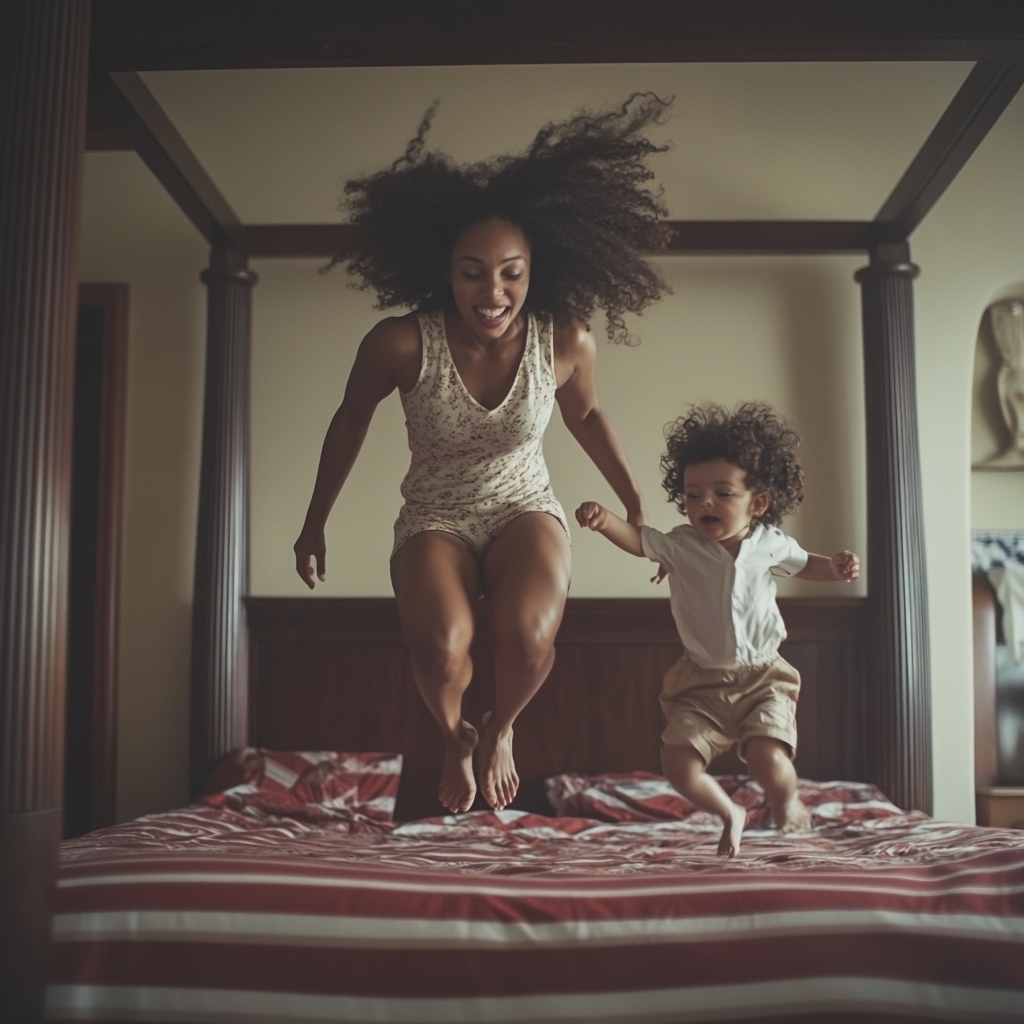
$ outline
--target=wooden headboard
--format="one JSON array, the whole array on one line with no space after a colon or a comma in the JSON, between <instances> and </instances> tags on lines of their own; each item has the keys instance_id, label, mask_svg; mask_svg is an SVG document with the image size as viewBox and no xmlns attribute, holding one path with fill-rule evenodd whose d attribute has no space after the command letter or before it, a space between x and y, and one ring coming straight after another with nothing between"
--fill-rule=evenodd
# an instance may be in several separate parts
<instances>
[{"instance_id":1,"label":"wooden headboard","mask_svg":"<svg viewBox=\"0 0 1024 1024\"><path fill-rule=\"evenodd\" d=\"M250 635L250 736L256 745L272 748L399 751L405 758L396 818L403 821L445 813L435 797L442 755L440 732L415 689L393 599L247 598ZM542 780L558 772L660 771L661 714L657 699L663 675L681 651L667 599L569 599L558 638L556 663L548 680L521 715L516 726L515 752L522 788L514 806L549 813ZM812 778L864 778L864 712L866 599L781 599L780 604L789 634L781 653L800 670L803 680L798 716L800 740L796 764L801 776ZM464 702L468 719L476 723L493 702L493 649L489 631L482 624L474 650L475 675ZM713 764L716 771L742 770L734 754L727 754Z\"/></svg>"}]
</instances>

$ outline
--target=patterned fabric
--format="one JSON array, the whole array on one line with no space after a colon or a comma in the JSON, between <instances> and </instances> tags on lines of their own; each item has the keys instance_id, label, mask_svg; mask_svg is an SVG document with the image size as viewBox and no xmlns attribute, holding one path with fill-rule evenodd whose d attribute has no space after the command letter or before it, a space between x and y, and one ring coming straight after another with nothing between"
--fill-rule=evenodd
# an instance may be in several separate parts
<instances>
[{"instance_id":1,"label":"patterned fabric","mask_svg":"<svg viewBox=\"0 0 1024 1024\"><path fill-rule=\"evenodd\" d=\"M343 822L313 825L287 817L262 819L204 804L122 825L64 844L56 895L46 1019L56 1021L313 1023L318 1022L553 1024L679 1024L699 1021L954 1020L1018 1022L1024 1019L1024 832L936 822L917 812L851 821L847 810L808 832L785 835L752 828L732 861L714 856L720 825L695 820L618 824L579 818L546 818L510 811L470 814L405 824L371 823L358 832ZM849 809L877 791L843 784L833 792L819 787L818 798Z\"/></svg>"},{"instance_id":2,"label":"patterned fabric","mask_svg":"<svg viewBox=\"0 0 1024 1024\"><path fill-rule=\"evenodd\" d=\"M974 570L986 572L1000 605L1002 632L1012 661L1019 664L1024 657L1024 531L973 531L972 536L972 565Z\"/></svg>"},{"instance_id":3,"label":"patterned fabric","mask_svg":"<svg viewBox=\"0 0 1024 1024\"><path fill-rule=\"evenodd\" d=\"M678 793L664 777L652 773L632 772L591 776L572 774L557 775L546 781L548 799L560 816L591 818L606 822L633 823L667 821L685 821L690 824L721 826L719 817L701 810ZM816 782L800 779L797 786L800 799L811 810L813 825L845 824L903 814L875 786L863 783L843 782ZM747 829L771 828L771 812L766 796L758 783L748 776L717 776L718 781L728 796L747 811Z\"/></svg>"},{"instance_id":4,"label":"patterned fabric","mask_svg":"<svg viewBox=\"0 0 1024 1024\"><path fill-rule=\"evenodd\" d=\"M357 829L372 823L392 822L402 766L402 756L397 754L320 752L283 752L254 748L243 748L226 755L203 789L200 802L212 808L229 810L262 822L274 817L295 819L314 824L337 822L350 824Z\"/></svg>"},{"instance_id":5,"label":"patterned fabric","mask_svg":"<svg viewBox=\"0 0 1024 1024\"><path fill-rule=\"evenodd\" d=\"M981 530L972 532L972 566L975 571L984 572L1005 566L1008 562L1017 562L1024 566L1024 531L1002 531Z\"/></svg>"},{"instance_id":6,"label":"patterned fabric","mask_svg":"<svg viewBox=\"0 0 1024 1024\"><path fill-rule=\"evenodd\" d=\"M413 534L427 530L441 530L461 536L477 555L514 518L526 511L543 511L555 516L569 533L565 513L553 493L543 455L543 438L555 402L555 383L552 324L540 328L534 315L529 313L526 344L512 388L500 406L490 411L471 397L458 374L446 339L443 310L419 315L424 350L419 380L409 392L401 392L412 460L401 488L405 503L396 522L394 553Z\"/></svg>"}]
</instances>

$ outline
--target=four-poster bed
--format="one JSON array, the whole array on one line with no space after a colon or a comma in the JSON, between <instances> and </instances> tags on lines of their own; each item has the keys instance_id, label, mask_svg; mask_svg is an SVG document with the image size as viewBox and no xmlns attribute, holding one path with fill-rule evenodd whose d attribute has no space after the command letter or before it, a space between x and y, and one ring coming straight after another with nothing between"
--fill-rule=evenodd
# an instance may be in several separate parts
<instances>
[{"instance_id":1,"label":"four-poster bed","mask_svg":"<svg viewBox=\"0 0 1024 1024\"><path fill-rule=\"evenodd\" d=\"M355 644L392 659L395 626L372 618L392 613L362 605L250 603L255 661L251 669L243 601L247 588L248 368L252 274L247 261L254 257L328 255L345 247L344 226L242 224L139 78L138 71L219 67L708 60L970 60L978 63L873 222L676 222L669 253L866 253L869 263L856 277L862 288L867 409L870 596L866 602L807 611L808 644L848 643L846 708L805 775L841 770L878 784L899 806L931 810L928 645L914 377L911 279L916 275L907 240L1024 82L1024 14L1017 3L859 4L855 12L806 3L663 4L607 10L577 3L519 5L518 30L498 33L484 13L458 4L356 8L335 4L168 3L155 6L97 0L85 0L38 5L22 0L5 8L2 94L3 332L2 535L3 771L0 817L0 978L12 1019L30 1018L39 998L53 866L59 834L69 420L68 364L87 73L95 109L138 153L211 245L203 448L193 616L192 783L195 793L224 752L268 739L262 729L288 729L287 720L261 718L260 707L274 706L272 640L344 643L355 622L366 623ZM572 769L573 752L551 748L537 751L537 773ZM293 742L308 748L314 722L297 723ZM642 623L624 644L660 643ZM634 759L633 769L646 766L650 750L606 755ZM609 644L607 628L590 622L590 643ZM647 657L646 686L660 672L656 653ZM794 644L801 606L788 607ZM865 736L860 722L870 707L874 726ZM577 604L578 624L597 611ZM621 767L592 761L588 771Z\"/></svg>"}]
</instances>

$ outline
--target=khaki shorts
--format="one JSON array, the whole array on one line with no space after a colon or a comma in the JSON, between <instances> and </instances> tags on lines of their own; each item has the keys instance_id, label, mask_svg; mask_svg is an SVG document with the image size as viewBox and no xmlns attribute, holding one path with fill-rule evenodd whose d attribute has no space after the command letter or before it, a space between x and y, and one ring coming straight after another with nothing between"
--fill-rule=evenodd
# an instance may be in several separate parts
<instances>
[{"instance_id":1,"label":"khaki shorts","mask_svg":"<svg viewBox=\"0 0 1024 1024\"><path fill-rule=\"evenodd\" d=\"M667 723L661 740L668 746L689 744L698 750L706 764L738 742L741 760L746 740L760 736L774 738L788 745L791 757L795 756L797 740L796 705L800 687L799 673L780 656L767 665L739 667L735 669L701 668L684 655L665 675L660 701Z\"/></svg>"}]
</instances>

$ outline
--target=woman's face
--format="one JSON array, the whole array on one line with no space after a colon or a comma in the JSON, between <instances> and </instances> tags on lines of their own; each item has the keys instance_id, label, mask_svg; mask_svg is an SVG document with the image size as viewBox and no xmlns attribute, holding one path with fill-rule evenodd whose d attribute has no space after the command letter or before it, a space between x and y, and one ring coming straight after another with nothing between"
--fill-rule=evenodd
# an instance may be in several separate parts
<instances>
[{"instance_id":1,"label":"woman's face","mask_svg":"<svg viewBox=\"0 0 1024 1024\"><path fill-rule=\"evenodd\" d=\"M513 224L496 218L466 227L454 244L448 278L451 283L456 307L470 330L481 340L496 340L512 328L525 302L529 285L530 249L523 232Z\"/></svg>"}]
</instances>

